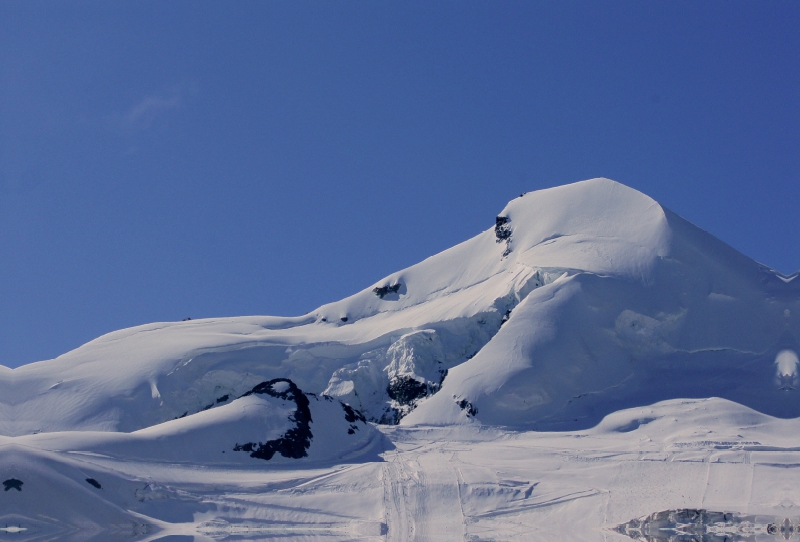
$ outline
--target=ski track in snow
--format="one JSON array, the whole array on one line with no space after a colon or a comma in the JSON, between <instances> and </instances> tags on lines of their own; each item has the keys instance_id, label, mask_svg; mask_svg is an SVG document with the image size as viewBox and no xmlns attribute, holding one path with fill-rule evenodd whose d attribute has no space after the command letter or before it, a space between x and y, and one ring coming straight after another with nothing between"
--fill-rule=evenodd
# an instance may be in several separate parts
<instances>
[{"instance_id":1,"label":"ski track in snow","mask_svg":"<svg viewBox=\"0 0 800 542\"><path fill-rule=\"evenodd\" d=\"M549 433L508 431L471 426L456 428L388 428L383 432L396 446L369 460L353 463L264 468L258 465L234 467L114 459L96 454L53 452L56 462L77 465L104 485L102 490L85 487L127 511L128 522L138 522L139 534L126 537L131 540L154 540L169 535L191 536L196 540L309 540L551 541L555 540L616 541L631 540L611 529L617 525L659 510L690 508L791 517L800 517L800 479L794 469L799 463L800 420L771 420L766 417L755 427L730 422L749 413L745 408L720 399L672 402L656 405L656 419L624 434L601 426L588 431ZM15 540L43 540L32 533L48 534L48 540L117 540L107 525L94 526L94 534L79 526L67 534L46 526L34 515L8 514L10 505L30 491L42 502L51 498L22 471L23 492L0 492L1 522L32 530L13 533ZM712 440L700 421L716 412L724 421L715 426ZM616 414L635 421L641 412L636 409Z\"/></svg>"}]
</instances>

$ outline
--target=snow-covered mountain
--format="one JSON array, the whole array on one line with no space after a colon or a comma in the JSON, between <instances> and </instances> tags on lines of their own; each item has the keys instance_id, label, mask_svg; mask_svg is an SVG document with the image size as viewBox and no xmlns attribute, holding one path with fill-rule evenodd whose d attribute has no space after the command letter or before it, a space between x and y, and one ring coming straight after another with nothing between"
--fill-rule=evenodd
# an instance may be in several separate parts
<instances>
[{"instance_id":1,"label":"snow-covered mountain","mask_svg":"<svg viewBox=\"0 0 800 542\"><path fill-rule=\"evenodd\" d=\"M522 195L497 215L494 227L453 248L381 280L356 295L296 318L248 317L151 324L108 334L55 359L0 372L0 433L11 436L46 431L73 430L132 431L228 403L262 381L288 377L304 391L336 397L380 423L451 424L475 419L483 423L557 428L592 425L614 410L676 397L723 396L767 413L785 417L800 415L800 401L791 390L795 376L779 377L775 360L779 351L795 350L800 312L798 284L751 260L634 190L604 178Z\"/></svg>"},{"instance_id":2,"label":"snow-covered mountain","mask_svg":"<svg viewBox=\"0 0 800 542\"><path fill-rule=\"evenodd\" d=\"M800 325L800 283L751 260L640 193L608 179L596 179L521 195L491 220L491 227L472 239L381 280L353 296L296 318L246 317L149 324L108 334L57 358L12 369L0 367L0 467L15 473L2 499L18 498L3 518L24 518L41 494L34 494L29 479L49 480L68 494L91 495L60 516L54 503L46 516L68 523L90 516L98 485L116 488L100 523L117 522L135 512L168 522L187 521L182 511L190 510L196 526L205 508L177 490L162 489L165 472L143 485L145 466L121 475L119 460L138 465L199 465L229 473L241 469L338 469L341 464L379 465L400 443L423 430L472 442L509 438L503 431L577 431L618 442L622 433L638 434L638 428L658 419L651 427L671 428L667 420L697 406L676 399L721 397L710 404L721 412L759 412L762 420L800 417L798 360ZM412 520L386 516L360 523L364 536L401 536L396 523ZM380 467L385 510L403 475L387 467ZM165 516L144 502L168 497L183 502ZM669 508L630 510L625 522ZM514 489L492 491L493 499L516 499ZM659 415L636 414L662 400ZM469 486L461 469L454 487Z\"/></svg>"}]
</instances>

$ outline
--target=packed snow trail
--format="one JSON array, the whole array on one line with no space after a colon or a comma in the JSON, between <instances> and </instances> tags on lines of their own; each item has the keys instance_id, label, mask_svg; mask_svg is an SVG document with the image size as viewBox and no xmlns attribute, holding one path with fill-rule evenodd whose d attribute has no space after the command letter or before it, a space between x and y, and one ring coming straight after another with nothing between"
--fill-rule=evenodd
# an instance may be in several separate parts
<instances>
[{"instance_id":1,"label":"packed snow trail","mask_svg":"<svg viewBox=\"0 0 800 542\"><path fill-rule=\"evenodd\" d=\"M452 461L452 453L426 447L415 452L395 453L386 456L389 463L383 470L386 489L384 500L387 512L388 540L398 541L403 540L463 540L465 535L465 519L463 514L458 473Z\"/></svg>"}]
</instances>

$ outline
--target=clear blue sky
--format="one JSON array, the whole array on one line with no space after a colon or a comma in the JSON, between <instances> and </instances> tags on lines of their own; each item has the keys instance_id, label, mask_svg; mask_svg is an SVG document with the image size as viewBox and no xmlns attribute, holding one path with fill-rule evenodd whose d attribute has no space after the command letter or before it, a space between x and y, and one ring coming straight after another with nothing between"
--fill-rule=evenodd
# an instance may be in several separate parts
<instances>
[{"instance_id":1,"label":"clear blue sky","mask_svg":"<svg viewBox=\"0 0 800 542\"><path fill-rule=\"evenodd\" d=\"M0 363L11 367L57 355L109 331L148 322L252 314L297 315L356 292L383 277L491 227L496 214L518 193L603 175L637 188L756 260L788 273L800 267L800 105L800 3L792 1L425 2L182 2L43 2L6 0L0 4Z\"/></svg>"}]
</instances>

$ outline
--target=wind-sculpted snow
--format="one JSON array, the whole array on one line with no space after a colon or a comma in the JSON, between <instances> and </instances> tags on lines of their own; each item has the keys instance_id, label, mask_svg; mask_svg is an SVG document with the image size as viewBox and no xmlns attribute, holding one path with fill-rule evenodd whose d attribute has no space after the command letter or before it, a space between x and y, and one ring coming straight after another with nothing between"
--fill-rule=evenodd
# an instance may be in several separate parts
<instances>
[{"instance_id":1,"label":"wind-sculpted snow","mask_svg":"<svg viewBox=\"0 0 800 542\"><path fill-rule=\"evenodd\" d=\"M62 538L77 524L96 526L96 534L74 538L103 540L122 535L154 540L154 532L210 538L259 534L316 538L409 540L528 539L622 540L656 535L632 527L624 535L614 528L663 513L716 510L740 519L757 514L781 519L800 517L800 483L790 479L800 462L797 419L800 415L800 283L755 262L636 191L604 178L522 195L488 220L486 232L381 280L350 297L298 317L239 317L150 324L108 334L57 358L10 370L0 366L0 479L9 482L0 497L0 525L17 525L14 536ZM677 522L670 537L685 536Z\"/></svg>"}]
</instances>

